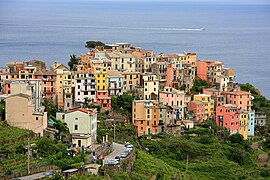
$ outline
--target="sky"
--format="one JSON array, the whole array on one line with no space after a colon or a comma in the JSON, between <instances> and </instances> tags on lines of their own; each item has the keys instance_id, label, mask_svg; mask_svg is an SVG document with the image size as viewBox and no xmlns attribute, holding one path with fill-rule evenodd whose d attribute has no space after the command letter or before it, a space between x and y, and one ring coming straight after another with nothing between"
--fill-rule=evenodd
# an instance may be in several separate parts
<instances>
[{"instance_id":1,"label":"sky","mask_svg":"<svg viewBox=\"0 0 270 180\"><path fill-rule=\"evenodd\" d=\"M0 0L1 1L0 3L1 5L1 2L5 2L11 1L18 2L22 1L31 2L31 1L36 2L49 2L47 3L56 2L76 2L76 1L80 2L84 1L93 2L99 2L103 1L116 2L162 2L166 3L173 2L194 3L205 3L210 4L208 3L215 4L229 4L234 5L232 4L245 5L270 5L270 0Z\"/></svg>"},{"instance_id":2,"label":"sky","mask_svg":"<svg viewBox=\"0 0 270 180\"><path fill-rule=\"evenodd\" d=\"M237 4L242 5L240 4L253 5L270 5L270 0L100 0L103 1L108 1L112 2L115 1L132 2L147 2L145 1L152 2L177 2L194 3L205 3L222 4ZM96 0L83 0L86 1L98 1ZM70 1L75 1L73 0L67 0Z\"/></svg>"}]
</instances>

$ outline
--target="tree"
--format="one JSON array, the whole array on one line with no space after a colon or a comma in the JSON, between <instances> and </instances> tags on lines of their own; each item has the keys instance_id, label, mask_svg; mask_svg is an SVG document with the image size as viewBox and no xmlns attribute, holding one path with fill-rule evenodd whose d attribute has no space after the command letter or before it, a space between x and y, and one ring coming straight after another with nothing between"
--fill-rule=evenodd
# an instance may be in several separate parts
<instances>
[{"instance_id":1,"label":"tree","mask_svg":"<svg viewBox=\"0 0 270 180\"><path fill-rule=\"evenodd\" d=\"M68 141L69 133L70 135L69 130L70 129L66 126L68 125L59 120L54 117L50 116L50 117L55 123L53 124L54 128L58 130L57 139L61 140L62 142L64 141Z\"/></svg>"},{"instance_id":2,"label":"tree","mask_svg":"<svg viewBox=\"0 0 270 180\"><path fill-rule=\"evenodd\" d=\"M50 99L46 98L44 98L44 100L43 105L45 106L45 110L47 113L49 118L51 116L56 117L56 113L58 110L58 106L53 103Z\"/></svg>"},{"instance_id":3,"label":"tree","mask_svg":"<svg viewBox=\"0 0 270 180\"><path fill-rule=\"evenodd\" d=\"M76 55L72 54L74 55L70 55L70 59L68 63L68 65L70 68L70 70L73 70L74 69L74 65L78 65L80 60L80 58L77 58Z\"/></svg>"},{"instance_id":4,"label":"tree","mask_svg":"<svg viewBox=\"0 0 270 180\"><path fill-rule=\"evenodd\" d=\"M3 120L5 116L5 102L6 101L2 100L0 102L0 118L1 116Z\"/></svg>"},{"instance_id":5,"label":"tree","mask_svg":"<svg viewBox=\"0 0 270 180\"><path fill-rule=\"evenodd\" d=\"M122 94L124 95L121 95L117 97L112 97L112 107L115 109L122 109L128 111L131 115L132 111L132 102L134 99L134 97L127 94Z\"/></svg>"},{"instance_id":6,"label":"tree","mask_svg":"<svg viewBox=\"0 0 270 180\"><path fill-rule=\"evenodd\" d=\"M229 137L229 141L232 143L236 143L241 144L244 142L244 139L242 135L240 134L234 134Z\"/></svg>"},{"instance_id":7,"label":"tree","mask_svg":"<svg viewBox=\"0 0 270 180\"><path fill-rule=\"evenodd\" d=\"M93 49L97 46L100 46L105 47L106 46L103 42L99 41L87 41L85 45L85 47L89 49Z\"/></svg>"},{"instance_id":8,"label":"tree","mask_svg":"<svg viewBox=\"0 0 270 180\"><path fill-rule=\"evenodd\" d=\"M194 80L194 84L192 88L191 87L191 91L196 92L200 92L201 93L203 88L205 88L209 87L207 82L205 80L197 79L197 78Z\"/></svg>"}]
</instances>

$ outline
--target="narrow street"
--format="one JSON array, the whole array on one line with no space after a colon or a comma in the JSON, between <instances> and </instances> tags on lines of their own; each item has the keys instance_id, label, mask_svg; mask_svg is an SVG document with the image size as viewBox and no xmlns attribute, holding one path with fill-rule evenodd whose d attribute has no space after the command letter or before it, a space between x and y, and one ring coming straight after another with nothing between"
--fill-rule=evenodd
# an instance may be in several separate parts
<instances>
[{"instance_id":1,"label":"narrow street","mask_svg":"<svg viewBox=\"0 0 270 180\"><path fill-rule=\"evenodd\" d=\"M121 156L121 155L126 149L126 148L123 144L113 143L113 150L114 148L113 152L103 158L106 160L107 159L114 159L116 155L117 156ZM31 180L43 178L46 177L42 174L45 172L40 172L42 173L39 173L27 176L21 177L18 179L25 180ZM59 172L60 172L60 170L56 170Z\"/></svg>"},{"instance_id":2,"label":"narrow street","mask_svg":"<svg viewBox=\"0 0 270 180\"><path fill-rule=\"evenodd\" d=\"M113 152L106 156L105 155L105 160L108 159L114 159L116 155L117 156L121 156L121 155L126 149L126 148L123 144L113 143L113 150L114 148Z\"/></svg>"}]
</instances>

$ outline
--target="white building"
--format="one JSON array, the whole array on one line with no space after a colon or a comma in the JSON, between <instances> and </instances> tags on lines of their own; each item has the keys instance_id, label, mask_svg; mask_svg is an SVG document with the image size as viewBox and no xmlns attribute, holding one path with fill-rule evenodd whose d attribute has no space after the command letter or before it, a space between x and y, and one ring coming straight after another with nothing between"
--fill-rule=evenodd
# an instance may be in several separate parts
<instances>
[{"instance_id":1,"label":"white building","mask_svg":"<svg viewBox=\"0 0 270 180\"><path fill-rule=\"evenodd\" d=\"M75 101L78 102L85 102L85 99L87 99L92 102L96 102L96 92L95 87L96 89L96 83L94 74L87 73L81 72L77 72L75 76L76 81L75 92Z\"/></svg>"}]
</instances>

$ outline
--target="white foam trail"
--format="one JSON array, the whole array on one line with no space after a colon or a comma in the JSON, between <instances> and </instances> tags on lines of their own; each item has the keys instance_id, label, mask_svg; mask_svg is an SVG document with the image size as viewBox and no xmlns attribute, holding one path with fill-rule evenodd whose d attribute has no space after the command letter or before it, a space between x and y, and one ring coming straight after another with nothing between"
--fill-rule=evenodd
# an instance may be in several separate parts
<instances>
[{"instance_id":1,"label":"white foam trail","mask_svg":"<svg viewBox=\"0 0 270 180\"><path fill-rule=\"evenodd\" d=\"M71 28L88 28L105 29L119 29L136 30L153 30L170 31L201 31L205 29L201 28L178 28L162 27L132 27L116 26L84 26L80 25L76 26L72 25L49 25L52 26L56 27Z\"/></svg>"}]
</instances>

